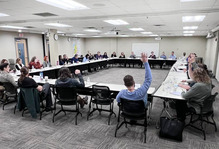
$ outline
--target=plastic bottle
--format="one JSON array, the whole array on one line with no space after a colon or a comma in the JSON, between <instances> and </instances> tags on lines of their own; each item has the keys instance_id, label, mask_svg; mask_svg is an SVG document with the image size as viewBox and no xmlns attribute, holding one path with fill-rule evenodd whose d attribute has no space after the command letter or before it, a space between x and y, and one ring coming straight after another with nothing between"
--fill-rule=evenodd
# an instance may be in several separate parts
<instances>
[{"instance_id":1,"label":"plastic bottle","mask_svg":"<svg viewBox=\"0 0 219 149\"><path fill-rule=\"evenodd\" d=\"M43 72L40 72L40 80L43 80Z\"/></svg>"},{"instance_id":2,"label":"plastic bottle","mask_svg":"<svg viewBox=\"0 0 219 149\"><path fill-rule=\"evenodd\" d=\"M88 76L87 81L88 86L90 83L90 78Z\"/></svg>"},{"instance_id":3,"label":"plastic bottle","mask_svg":"<svg viewBox=\"0 0 219 149\"><path fill-rule=\"evenodd\" d=\"M59 61L57 61L57 65L59 65Z\"/></svg>"}]
</instances>

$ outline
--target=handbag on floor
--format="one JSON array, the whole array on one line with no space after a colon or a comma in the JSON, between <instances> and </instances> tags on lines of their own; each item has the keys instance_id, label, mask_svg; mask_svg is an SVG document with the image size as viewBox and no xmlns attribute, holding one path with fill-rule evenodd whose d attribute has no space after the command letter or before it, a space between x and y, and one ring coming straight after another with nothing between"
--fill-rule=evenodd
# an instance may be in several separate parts
<instances>
[{"instance_id":1,"label":"handbag on floor","mask_svg":"<svg viewBox=\"0 0 219 149\"><path fill-rule=\"evenodd\" d=\"M173 119L172 119L165 117L160 117L160 129L159 136L163 138L167 138L172 139L179 141L182 141L182 134L184 127L184 123L175 118Z\"/></svg>"}]
</instances>

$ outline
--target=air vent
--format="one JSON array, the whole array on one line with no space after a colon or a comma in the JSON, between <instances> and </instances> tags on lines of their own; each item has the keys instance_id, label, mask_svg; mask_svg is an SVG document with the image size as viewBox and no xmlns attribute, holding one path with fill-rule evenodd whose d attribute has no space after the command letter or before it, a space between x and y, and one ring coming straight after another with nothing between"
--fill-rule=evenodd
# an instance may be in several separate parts
<instances>
[{"instance_id":1,"label":"air vent","mask_svg":"<svg viewBox=\"0 0 219 149\"><path fill-rule=\"evenodd\" d=\"M43 13L36 13L32 15L35 15L45 17L58 16L58 15L47 12Z\"/></svg>"},{"instance_id":2,"label":"air vent","mask_svg":"<svg viewBox=\"0 0 219 149\"><path fill-rule=\"evenodd\" d=\"M163 24L155 24L154 26L158 27L162 26L166 26Z\"/></svg>"},{"instance_id":3,"label":"air vent","mask_svg":"<svg viewBox=\"0 0 219 149\"><path fill-rule=\"evenodd\" d=\"M36 27L30 26L23 26L26 28L34 28Z\"/></svg>"},{"instance_id":4,"label":"air vent","mask_svg":"<svg viewBox=\"0 0 219 149\"><path fill-rule=\"evenodd\" d=\"M90 29L97 29L94 27L85 27L83 28Z\"/></svg>"}]
</instances>

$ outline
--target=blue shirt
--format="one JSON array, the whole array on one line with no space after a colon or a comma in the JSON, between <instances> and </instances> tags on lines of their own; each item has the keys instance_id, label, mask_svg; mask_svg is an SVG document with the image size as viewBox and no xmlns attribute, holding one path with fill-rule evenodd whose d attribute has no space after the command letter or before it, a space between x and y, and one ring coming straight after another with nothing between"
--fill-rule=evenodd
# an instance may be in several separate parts
<instances>
[{"instance_id":1,"label":"blue shirt","mask_svg":"<svg viewBox=\"0 0 219 149\"><path fill-rule=\"evenodd\" d=\"M176 59L176 56L174 55L170 55L170 57L168 58L175 59Z\"/></svg>"},{"instance_id":2,"label":"blue shirt","mask_svg":"<svg viewBox=\"0 0 219 149\"><path fill-rule=\"evenodd\" d=\"M83 62L85 62L89 61L89 58L88 60L85 56L83 59Z\"/></svg>"},{"instance_id":3,"label":"blue shirt","mask_svg":"<svg viewBox=\"0 0 219 149\"><path fill-rule=\"evenodd\" d=\"M145 104L146 107L147 101L147 92L149 88L152 81L152 76L149 64L147 61L145 64L144 62L145 70L145 80L143 84L140 88L137 89L132 92L128 91L128 89L121 90L117 96L116 98L117 102L120 102L120 98L122 98L130 100L143 100Z\"/></svg>"},{"instance_id":4,"label":"blue shirt","mask_svg":"<svg viewBox=\"0 0 219 149\"><path fill-rule=\"evenodd\" d=\"M160 58L166 59L166 55L161 55Z\"/></svg>"},{"instance_id":5,"label":"blue shirt","mask_svg":"<svg viewBox=\"0 0 219 149\"><path fill-rule=\"evenodd\" d=\"M78 58L73 57L71 62L77 63L79 60Z\"/></svg>"},{"instance_id":6,"label":"blue shirt","mask_svg":"<svg viewBox=\"0 0 219 149\"><path fill-rule=\"evenodd\" d=\"M101 59L102 57L102 55L98 55L100 56L96 55L96 59Z\"/></svg>"}]
</instances>

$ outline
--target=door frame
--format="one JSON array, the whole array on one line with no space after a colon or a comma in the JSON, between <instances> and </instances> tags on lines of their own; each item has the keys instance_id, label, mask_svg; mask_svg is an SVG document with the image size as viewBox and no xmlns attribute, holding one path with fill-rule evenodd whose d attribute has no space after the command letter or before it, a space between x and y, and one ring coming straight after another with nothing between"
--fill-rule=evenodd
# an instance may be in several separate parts
<instances>
[{"instance_id":1,"label":"door frame","mask_svg":"<svg viewBox=\"0 0 219 149\"><path fill-rule=\"evenodd\" d=\"M19 56L17 52L18 52L17 49L16 41L19 40L25 40L26 44L25 47L26 45L26 51L27 49L26 53L27 51L27 62L28 60L27 65L29 64L29 54L28 43L28 39L26 38L15 38L15 48L16 58L20 57ZM25 66L26 66L25 62L23 62Z\"/></svg>"}]
</instances>

